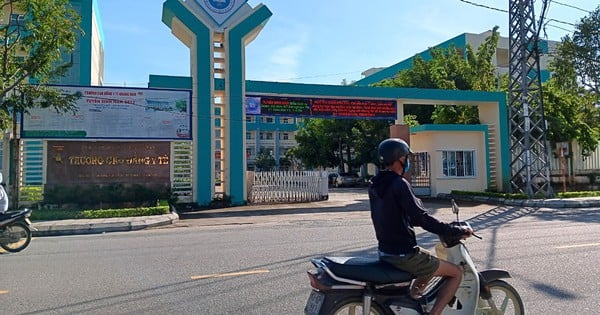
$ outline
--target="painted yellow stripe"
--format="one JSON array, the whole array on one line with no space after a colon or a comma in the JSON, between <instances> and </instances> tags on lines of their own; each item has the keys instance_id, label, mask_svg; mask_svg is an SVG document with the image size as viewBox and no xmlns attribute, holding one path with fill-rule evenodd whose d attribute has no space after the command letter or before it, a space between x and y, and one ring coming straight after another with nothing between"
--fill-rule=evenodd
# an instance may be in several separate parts
<instances>
[{"instance_id":1,"label":"painted yellow stripe","mask_svg":"<svg viewBox=\"0 0 600 315\"><path fill-rule=\"evenodd\" d=\"M270 271L268 270L251 270L253 271L232 272L233 273L212 274L196 276L192 276L191 279L194 280L205 279L209 278L228 277L239 276L255 274L267 273Z\"/></svg>"},{"instance_id":2,"label":"painted yellow stripe","mask_svg":"<svg viewBox=\"0 0 600 315\"><path fill-rule=\"evenodd\" d=\"M600 246L600 243L591 243L587 244L583 244L571 245L555 247L558 249L574 248L585 247L591 247Z\"/></svg>"},{"instance_id":3,"label":"painted yellow stripe","mask_svg":"<svg viewBox=\"0 0 600 315\"><path fill-rule=\"evenodd\" d=\"M0 294L6 294L10 291L5 290L0 290Z\"/></svg>"}]
</instances>

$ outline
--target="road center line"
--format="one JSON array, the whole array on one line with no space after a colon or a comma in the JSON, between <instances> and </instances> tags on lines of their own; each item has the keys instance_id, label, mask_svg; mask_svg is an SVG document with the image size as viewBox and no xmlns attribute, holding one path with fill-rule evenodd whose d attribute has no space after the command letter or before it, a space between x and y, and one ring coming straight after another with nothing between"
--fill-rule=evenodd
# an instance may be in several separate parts
<instances>
[{"instance_id":1,"label":"road center line","mask_svg":"<svg viewBox=\"0 0 600 315\"><path fill-rule=\"evenodd\" d=\"M191 277L192 281L193 280L205 279L210 278L229 277L256 274L267 273L270 271L268 270L253 270L249 271L245 271L228 273L217 274L213 274L194 276Z\"/></svg>"},{"instance_id":2,"label":"road center line","mask_svg":"<svg viewBox=\"0 0 600 315\"><path fill-rule=\"evenodd\" d=\"M600 246L600 243L590 243L588 244L583 244L571 245L561 246L555 247L558 249L576 248L581 247L591 247Z\"/></svg>"}]
</instances>

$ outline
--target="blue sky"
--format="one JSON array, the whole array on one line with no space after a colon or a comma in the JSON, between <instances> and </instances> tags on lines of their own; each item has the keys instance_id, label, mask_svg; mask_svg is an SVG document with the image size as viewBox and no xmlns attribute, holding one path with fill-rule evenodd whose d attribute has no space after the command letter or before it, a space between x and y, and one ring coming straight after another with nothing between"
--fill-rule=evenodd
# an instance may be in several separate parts
<instances>
[{"instance_id":1,"label":"blue sky","mask_svg":"<svg viewBox=\"0 0 600 315\"><path fill-rule=\"evenodd\" d=\"M508 10L508 0L439 0L419 1L397 0L364 1L352 0L247 0L248 4L254 7L260 3L264 4L274 13L255 40L246 47L246 78L250 80L329 84L339 84L344 79L349 81L361 79L361 72L372 67L387 67L439 43L462 33L480 33L499 25L501 36L508 36L508 13L469 4L470 2L502 10ZM149 74L189 76L189 50L170 33L170 29L161 22L163 0L97 0L104 30L105 42L105 86L146 87ZM588 14L582 10L593 11L599 4L598 0L562 0L551 1L547 18L560 21L551 21L545 29L548 39L558 40L565 35L572 33L573 26L561 22L575 23Z\"/></svg>"}]
</instances>

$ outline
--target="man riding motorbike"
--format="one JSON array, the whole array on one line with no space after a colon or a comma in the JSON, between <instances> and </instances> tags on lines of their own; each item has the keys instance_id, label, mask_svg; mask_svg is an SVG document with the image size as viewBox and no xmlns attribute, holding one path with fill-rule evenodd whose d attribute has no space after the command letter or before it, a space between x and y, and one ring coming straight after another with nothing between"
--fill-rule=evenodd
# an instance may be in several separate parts
<instances>
[{"instance_id":1,"label":"man riding motorbike","mask_svg":"<svg viewBox=\"0 0 600 315\"><path fill-rule=\"evenodd\" d=\"M390 138L381 142L378 147L378 155L383 169L371 181L369 188L369 197L372 220L377 237L380 260L385 261L400 269L410 272L416 277L411 287L411 297L417 299L421 296L423 290L432 276L441 276L449 278L437 296L434 308L430 311L430 315L438 315L454 296L462 279L462 271L461 267L435 257L428 251L418 246L415 235L414 226L419 226L432 233L440 235L462 235L466 238L474 233L471 229L457 227L441 222L427 213L420 199L414 195L411 185L403 176L408 171L410 166L409 155L413 153L408 144L403 140L395 138Z\"/></svg>"}]
</instances>

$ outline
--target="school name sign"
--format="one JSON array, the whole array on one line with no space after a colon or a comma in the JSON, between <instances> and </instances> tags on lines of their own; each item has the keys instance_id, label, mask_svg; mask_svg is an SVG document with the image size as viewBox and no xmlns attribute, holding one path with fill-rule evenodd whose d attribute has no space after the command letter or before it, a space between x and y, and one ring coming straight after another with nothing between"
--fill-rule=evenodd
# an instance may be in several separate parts
<instances>
[{"instance_id":1,"label":"school name sign","mask_svg":"<svg viewBox=\"0 0 600 315\"><path fill-rule=\"evenodd\" d=\"M145 142L147 141L118 142L100 141L48 141L47 160L47 185L75 185L119 183L128 184L139 184L147 186L168 186L170 182L170 143L162 141Z\"/></svg>"}]
</instances>

